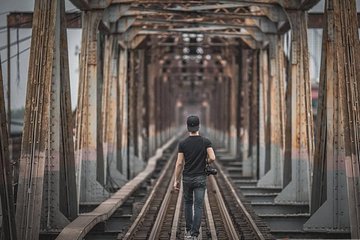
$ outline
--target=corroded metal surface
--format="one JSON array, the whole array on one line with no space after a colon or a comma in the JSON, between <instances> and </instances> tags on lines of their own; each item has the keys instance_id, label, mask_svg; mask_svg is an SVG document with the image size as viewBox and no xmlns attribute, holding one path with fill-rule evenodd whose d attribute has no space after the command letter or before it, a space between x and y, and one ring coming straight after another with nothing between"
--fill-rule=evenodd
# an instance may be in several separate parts
<instances>
[{"instance_id":1,"label":"corroded metal surface","mask_svg":"<svg viewBox=\"0 0 360 240\"><path fill-rule=\"evenodd\" d=\"M260 109L259 100L259 70L258 66L259 62L259 51L257 50L252 52L251 73L250 94L249 92L250 103L249 116L250 120L249 127L249 148L248 157L252 162L252 171L251 175L254 179L258 178L258 171L259 163L258 165L259 153L258 155L259 149L258 139L259 137L259 113Z\"/></svg>"},{"instance_id":2,"label":"corroded metal surface","mask_svg":"<svg viewBox=\"0 0 360 240\"><path fill-rule=\"evenodd\" d=\"M252 176L252 161L248 158L249 146L249 136L250 114L250 101L249 97L250 91L250 85L251 87L250 81L252 80L250 75L251 69L250 62L252 57L249 50L241 50L240 61L240 71L241 73L239 81L240 89L239 110L240 108L240 134L239 139L240 157L244 164L243 167L243 176Z\"/></svg>"},{"instance_id":3,"label":"corroded metal surface","mask_svg":"<svg viewBox=\"0 0 360 240\"><path fill-rule=\"evenodd\" d=\"M67 42L63 1L55 1L49 2L40 0L35 2L35 8L32 41L30 59L29 78L27 89L26 105L20 167L16 219L19 239L37 239L40 230L56 231L63 228L72 219L77 215L74 160L73 152L69 84L67 53Z\"/></svg>"},{"instance_id":4,"label":"corroded metal surface","mask_svg":"<svg viewBox=\"0 0 360 240\"><path fill-rule=\"evenodd\" d=\"M307 231L351 231L354 237L359 237L359 126L357 73L359 69L355 1L328 0L327 23L325 31L320 97L319 117L315 161L312 167L313 130L308 69L305 10L319 1L313 0L202 1L198 0L184 1L156 0L97 1L73 0L74 4L82 9L82 48L80 58L80 78L76 122L76 135L73 141L64 10L62 1L49 2L37 0L33 20L33 34L21 162L17 214L20 238L35 239L40 229L45 232L58 231L76 216L79 203L100 203L144 168L148 156L153 155L160 146L174 134L186 114L198 112L194 106L199 105L202 122L201 129L213 139L216 144L242 159L239 175L255 178L259 174L258 186L268 188L285 188L274 201L308 203L311 182L309 176L313 174L311 202L312 219L304 226ZM106 201L98 210L102 213L82 217L70 224L66 231L81 237L86 232L76 232L70 228L78 224L89 228L109 217L121 200L113 198L109 200L113 205L109 208ZM284 33L292 27L292 45L290 58L284 54ZM286 106L284 89L287 81L288 90ZM76 154L74 163L74 145Z\"/></svg>"},{"instance_id":5,"label":"corroded metal surface","mask_svg":"<svg viewBox=\"0 0 360 240\"><path fill-rule=\"evenodd\" d=\"M119 86L118 75L120 56L119 58L120 51L116 36L111 35L109 36L105 36L103 74L102 97L101 95L102 103L102 109L101 113L102 117L102 121L103 157L103 165L102 172L97 172L97 179L104 183L105 188L111 191L120 187L126 182L126 176L117 169L117 163L122 161L121 151L122 147L118 147L117 142L120 141L121 134L117 134L120 129L121 132L121 124L118 124L121 112L119 110L120 106L118 103L120 97L119 92Z\"/></svg>"},{"instance_id":6,"label":"corroded metal surface","mask_svg":"<svg viewBox=\"0 0 360 240\"><path fill-rule=\"evenodd\" d=\"M76 113L75 148L77 178L78 202L101 202L110 196L108 192L104 188L104 175L101 179L98 171L104 172L106 168L104 165L102 139L101 98L100 83L97 78L99 63L102 59L98 58L97 54L98 44L98 25L102 15L101 11L87 12L83 14L83 21L82 48L80 56L80 74L78 94L78 101Z\"/></svg>"},{"instance_id":7,"label":"corroded metal surface","mask_svg":"<svg viewBox=\"0 0 360 240\"><path fill-rule=\"evenodd\" d=\"M265 175L258 181L258 186L278 187L282 187L282 169L283 157L284 135L284 109L285 111L284 102L284 77L282 76L284 72L284 58L281 57L282 51L282 37L274 35L275 36L271 36L271 40L269 52L270 72L269 71L270 80L268 84L267 95L264 103L267 104L267 111L265 115L266 132L265 133L266 150L265 167L264 165Z\"/></svg>"},{"instance_id":8,"label":"corroded metal surface","mask_svg":"<svg viewBox=\"0 0 360 240\"><path fill-rule=\"evenodd\" d=\"M325 10L327 22L324 32L320 95L317 130L318 139L315 152L313 176L311 213L314 213L305 225L305 229L310 231L319 230L339 232L351 230L352 238L359 238L360 232L359 215L360 217L359 200L360 193L359 186L359 113L358 108L359 90L358 77L359 67L359 42L357 29L356 10L355 1L327 0Z\"/></svg>"},{"instance_id":9,"label":"corroded metal surface","mask_svg":"<svg viewBox=\"0 0 360 240\"><path fill-rule=\"evenodd\" d=\"M290 63L290 71L287 89L287 99L288 103L287 107L285 155L283 172L284 176L284 189L275 199L276 202L299 202L308 203L310 198L310 169L313 157L313 121L311 103L311 86L309 74L308 51L306 21L306 13L299 11L289 12L292 28L292 33Z\"/></svg>"},{"instance_id":10,"label":"corroded metal surface","mask_svg":"<svg viewBox=\"0 0 360 240\"><path fill-rule=\"evenodd\" d=\"M12 181L10 162L9 151L9 139L7 126L4 96L3 86L2 69L0 64L0 189L1 201L2 213L1 211L2 219L2 228L4 235L8 237L9 240L16 240L17 238L16 234L15 217L14 199Z\"/></svg>"}]
</instances>

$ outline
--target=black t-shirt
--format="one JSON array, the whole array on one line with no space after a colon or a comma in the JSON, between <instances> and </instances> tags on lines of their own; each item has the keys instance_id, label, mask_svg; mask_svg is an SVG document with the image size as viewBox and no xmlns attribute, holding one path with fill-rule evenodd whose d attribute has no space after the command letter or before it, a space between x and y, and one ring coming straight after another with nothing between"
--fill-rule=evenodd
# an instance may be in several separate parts
<instances>
[{"instance_id":1,"label":"black t-shirt","mask_svg":"<svg viewBox=\"0 0 360 240\"><path fill-rule=\"evenodd\" d=\"M179 143L178 152L184 154L185 162L183 173L184 176L190 176L190 177L194 176L205 175L204 168L205 170L207 153L206 149L212 146L211 141L206 138L199 136L190 136L185 139Z\"/></svg>"}]
</instances>

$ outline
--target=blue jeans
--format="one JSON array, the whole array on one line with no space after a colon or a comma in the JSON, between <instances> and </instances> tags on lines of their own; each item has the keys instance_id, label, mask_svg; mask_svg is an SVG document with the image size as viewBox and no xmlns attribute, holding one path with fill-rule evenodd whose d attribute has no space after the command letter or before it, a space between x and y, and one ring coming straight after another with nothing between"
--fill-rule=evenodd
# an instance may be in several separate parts
<instances>
[{"instance_id":1,"label":"blue jeans","mask_svg":"<svg viewBox=\"0 0 360 240\"><path fill-rule=\"evenodd\" d=\"M190 231L192 236L199 236L199 230L201 222L203 209L205 191L206 189L206 178L205 174L200 176L192 177L183 176L183 192L185 209L186 231ZM194 208L194 215L193 212L193 206Z\"/></svg>"}]
</instances>

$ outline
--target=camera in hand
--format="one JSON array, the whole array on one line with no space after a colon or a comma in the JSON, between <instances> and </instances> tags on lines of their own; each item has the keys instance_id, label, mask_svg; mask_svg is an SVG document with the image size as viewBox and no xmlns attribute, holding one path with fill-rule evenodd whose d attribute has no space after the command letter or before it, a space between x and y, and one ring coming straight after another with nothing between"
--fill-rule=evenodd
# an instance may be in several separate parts
<instances>
[{"instance_id":1,"label":"camera in hand","mask_svg":"<svg viewBox=\"0 0 360 240\"><path fill-rule=\"evenodd\" d=\"M208 164L207 164L205 168L205 172L207 176L212 175L216 175L217 173L217 169Z\"/></svg>"}]
</instances>

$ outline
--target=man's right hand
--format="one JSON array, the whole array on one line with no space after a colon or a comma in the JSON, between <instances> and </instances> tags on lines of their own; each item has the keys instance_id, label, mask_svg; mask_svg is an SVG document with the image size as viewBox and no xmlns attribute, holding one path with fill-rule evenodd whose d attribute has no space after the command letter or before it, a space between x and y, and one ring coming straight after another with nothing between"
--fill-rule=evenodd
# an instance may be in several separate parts
<instances>
[{"instance_id":1,"label":"man's right hand","mask_svg":"<svg viewBox=\"0 0 360 240\"><path fill-rule=\"evenodd\" d=\"M180 189L180 181L174 181L174 186L173 184L174 190L179 191Z\"/></svg>"}]
</instances>

